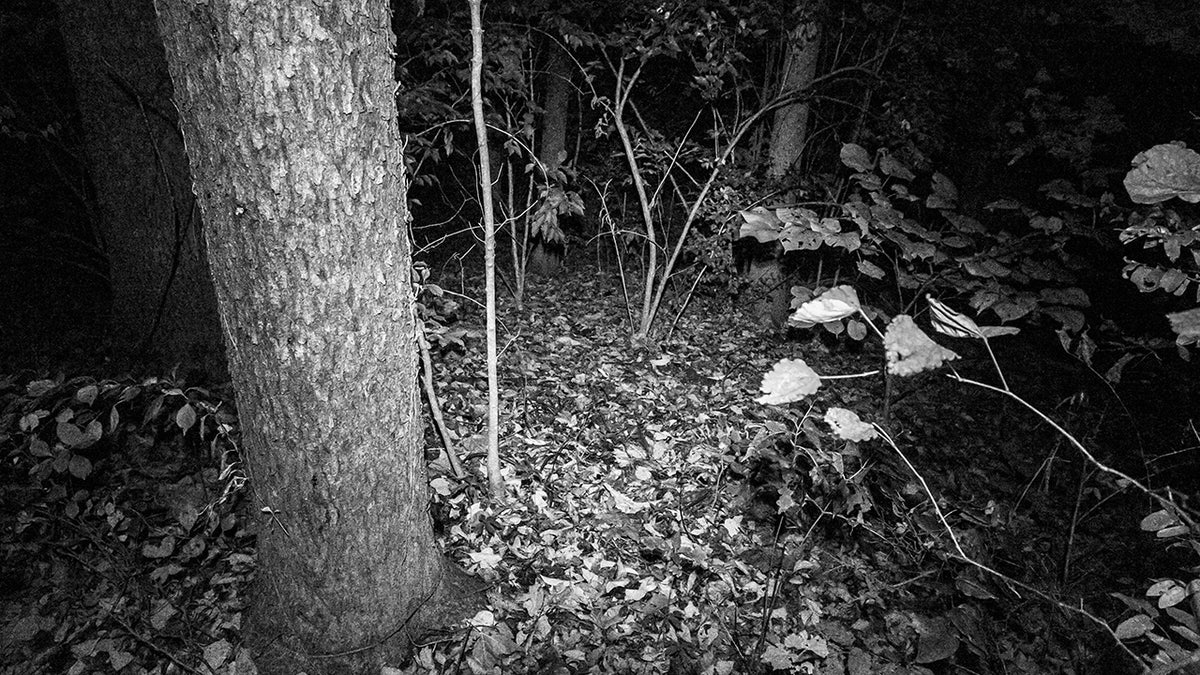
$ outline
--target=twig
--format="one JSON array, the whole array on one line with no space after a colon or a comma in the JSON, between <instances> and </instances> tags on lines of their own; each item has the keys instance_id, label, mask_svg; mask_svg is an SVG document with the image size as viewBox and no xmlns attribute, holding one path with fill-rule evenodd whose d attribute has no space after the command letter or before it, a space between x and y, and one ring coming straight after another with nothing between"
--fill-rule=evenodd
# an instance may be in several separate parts
<instances>
[{"instance_id":1,"label":"twig","mask_svg":"<svg viewBox=\"0 0 1200 675\"><path fill-rule=\"evenodd\" d=\"M183 671L196 675L202 675L202 671L189 666L136 631L119 617L114 614L110 614L109 618L117 624L132 637L146 646L159 655L168 660ZM210 673L216 673L206 662L204 663L208 668Z\"/></svg>"},{"instance_id":2,"label":"twig","mask_svg":"<svg viewBox=\"0 0 1200 675\"><path fill-rule=\"evenodd\" d=\"M431 416L442 442L448 461L456 479L461 480L465 475L443 417L439 399L434 386L430 347L423 326L418 326L417 335L422 367L422 379L424 392L431 411Z\"/></svg>"},{"instance_id":3,"label":"twig","mask_svg":"<svg viewBox=\"0 0 1200 675\"><path fill-rule=\"evenodd\" d=\"M679 321L694 295L695 290L708 268L706 264L700 271L684 299L682 304L666 334L665 341L669 341Z\"/></svg>"},{"instance_id":4,"label":"twig","mask_svg":"<svg viewBox=\"0 0 1200 675\"><path fill-rule=\"evenodd\" d=\"M1196 523L1192 518L1169 499L1162 496L1131 476L1115 468L1110 467L1102 462L1064 428L1036 407L1026 401L1014 392L961 376L956 372L952 372L948 377L961 383L972 385L1001 394L1016 401L1050 426L1073 446L1093 465L1101 471L1117 477L1138 489L1160 505L1164 509L1176 514L1188 527L1196 528Z\"/></svg>"}]
</instances>

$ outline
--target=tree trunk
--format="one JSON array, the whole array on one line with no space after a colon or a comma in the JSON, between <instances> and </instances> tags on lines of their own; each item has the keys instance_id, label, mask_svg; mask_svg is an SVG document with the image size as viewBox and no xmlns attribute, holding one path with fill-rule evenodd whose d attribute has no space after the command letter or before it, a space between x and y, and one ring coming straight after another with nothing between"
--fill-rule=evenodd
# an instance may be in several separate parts
<instances>
[{"instance_id":1,"label":"tree trunk","mask_svg":"<svg viewBox=\"0 0 1200 675\"><path fill-rule=\"evenodd\" d=\"M411 250L404 231L408 216L392 81L393 36L385 1L355 0L328 5L271 0L253 2L158 0L159 17L202 211L209 226L209 254L239 407L256 511L263 512L258 532L258 578L244 633L257 645L274 647L259 667L270 672L377 672L381 663L395 665L414 614L436 591L445 566L433 538L419 427L414 303L411 284Z\"/></svg>"},{"instance_id":2,"label":"tree trunk","mask_svg":"<svg viewBox=\"0 0 1200 675\"><path fill-rule=\"evenodd\" d=\"M550 170L562 164L566 158L567 121L571 89L572 63L559 44L547 41L546 71L544 76L540 147L539 158Z\"/></svg>"},{"instance_id":3,"label":"tree trunk","mask_svg":"<svg viewBox=\"0 0 1200 675\"><path fill-rule=\"evenodd\" d=\"M171 85L151 0L58 0L57 6L82 121L87 158L95 194L94 212L107 259L111 301L107 334L109 352L122 367L147 358L165 367L181 361L200 365L217 377L225 376L215 298L205 259L200 218L195 208L185 150L171 99Z\"/></svg>"},{"instance_id":4,"label":"tree trunk","mask_svg":"<svg viewBox=\"0 0 1200 675\"><path fill-rule=\"evenodd\" d=\"M543 83L541 126L539 149L539 159L550 172L562 165L566 158L567 122L571 89L572 64L560 45L546 40L546 51L545 74L541 79ZM544 275L556 274L562 265L563 249L562 244L551 244L543 237L537 237L529 254L528 269Z\"/></svg>"},{"instance_id":5,"label":"tree trunk","mask_svg":"<svg viewBox=\"0 0 1200 675\"><path fill-rule=\"evenodd\" d=\"M810 105L806 102L798 102L780 108L775 113L770 140L768 175L773 178L782 178L791 170L804 148L810 114ZM780 79L780 93L800 90L810 86L817 73L821 39L821 25L817 18L809 17L799 23L787 36L784 64Z\"/></svg>"}]
</instances>

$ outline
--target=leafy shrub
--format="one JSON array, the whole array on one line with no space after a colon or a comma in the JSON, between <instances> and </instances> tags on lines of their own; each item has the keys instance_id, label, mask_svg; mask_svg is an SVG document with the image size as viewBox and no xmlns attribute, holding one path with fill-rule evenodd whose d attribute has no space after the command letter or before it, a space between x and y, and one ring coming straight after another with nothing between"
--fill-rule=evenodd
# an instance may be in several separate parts
<instances>
[{"instance_id":1,"label":"leafy shrub","mask_svg":"<svg viewBox=\"0 0 1200 675\"><path fill-rule=\"evenodd\" d=\"M849 196L824 212L805 207L769 209L759 208L740 212L744 221L738 236L779 242L785 250L830 250L840 254L840 270L857 285L872 281L889 284L897 307L906 312L922 294L964 297L976 312L991 312L999 321L1045 320L1073 334L1083 330L1089 298L1079 284L1078 272L1086 263L1071 252L1073 241L1092 238L1091 221L1078 212L1097 209L1099 204L1071 190L1069 184L1046 185L1045 194L1062 207L1057 212L1047 215L1012 201L999 201L987 207L995 215L987 225L958 211L958 191L946 176L933 172L921 197L916 172L885 151L873 156L859 145L845 144L841 152L842 163L851 169ZM825 329L861 340L867 336L865 324L856 316L826 322ZM798 305L828 289L819 280L817 286L792 289ZM879 318L879 308L863 304L865 318Z\"/></svg>"}]
</instances>

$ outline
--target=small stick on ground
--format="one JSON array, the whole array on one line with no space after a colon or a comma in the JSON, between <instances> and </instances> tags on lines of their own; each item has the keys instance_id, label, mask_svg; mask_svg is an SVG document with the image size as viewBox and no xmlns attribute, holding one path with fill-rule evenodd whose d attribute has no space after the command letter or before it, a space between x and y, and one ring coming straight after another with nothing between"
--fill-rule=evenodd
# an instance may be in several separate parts
<instances>
[{"instance_id":1,"label":"small stick on ground","mask_svg":"<svg viewBox=\"0 0 1200 675\"><path fill-rule=\"evenodd\" d=\"M465 475L443 417L439 400L434 387L432 365L430 353L430 346L422 326L417 332L422 366L422 377L423 389L430 408L432 418L442 442L450 466L456 479L462 480Z\"/></svg>"}]
</instances>

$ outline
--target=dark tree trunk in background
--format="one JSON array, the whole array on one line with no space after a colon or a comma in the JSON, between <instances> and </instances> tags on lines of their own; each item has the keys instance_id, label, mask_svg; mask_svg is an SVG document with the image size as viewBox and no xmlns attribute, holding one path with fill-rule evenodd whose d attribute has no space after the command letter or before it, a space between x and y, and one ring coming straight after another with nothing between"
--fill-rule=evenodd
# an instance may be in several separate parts
<instances>
[{"instance_id":1,"label":"dark tree trunk in background","mask_svg":"<svg viewBox=\"0 0 1200 675\"><path fill-rule=\"evenodd\" d=\"M821 39L821 25L812 3L806 3L808 16L787 34L784 48L785 56L779 84L779 92L795 91L810 86L817 74ZM769 144L769 160L768 175L774 178L781 178L791 170L803 151L806 142L811 108L807 102L799 102L782 107L775 112Z\"/></svg>"},{"instance_id":2,"label":"dark tree trunk in background","mask_svg":"<svg viewBox=\"0 0 1200 675\"><path fill-rule=\"evenodd\" d=\"M202 211L209 226L209 253L243 429L256 510L271 509L259 524L257 586L244 632L260 648L259 665L270 672L377 672L381 663L396 665L408 619L437 591L444 565L432 533L418 413L414 301L404 182L392 78L393 34L384 0L350 0L329 4L263 0L257 2L158 0L159 17ZM352 653L338 658L315 658L315 654Z\"/></svg>"},{"instance_id":3,"label":"dark tree trunk in background","mask_svg":"<svg viewBox=\"0 0 1200 675\"><path fill-rule=\"evenodd\" d=\"M551 43L547 45L547 54L542 88L543 92L541 133L539 159L549 168L557 167L566 160L567 123L571 91L571 76L573 72L573 65L558 43Z\"/></svg>"},{"instance_id":4,"label":"dark tree trunk in background","mask_svg":"<svg viewBox=\"0 0 1200 675\"><path fill-rule=\"evenodd\" d=\"M547 40L545 70L541 78L542 100L541 128L538 157L548 170L554 170L566 161L567 123L571 90L572 63L559 44ZM529 257L529 269L542 274L552 274L560 268L562 263L562 246L549 245L540 237L535 241Z\"/></svg>"},{"instance_id":5,"label":"dark tree trunk in background","mask_svg":"<svg viewBox=\"0 0 1200 675\"><path fill-rule=\"evenodd\" d=\"M164 367L178 362L201 366L218 376L224 376L224 364L215 298L205 260L200 218L195 206L183 140L178 131L171 86L151 0L57 0L57 7L83 124L86 153L95 193L95 212L109 268L111 305L107 336L109 352L122 367L149 358Z\"/></svg>"}]
</instances>

